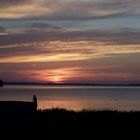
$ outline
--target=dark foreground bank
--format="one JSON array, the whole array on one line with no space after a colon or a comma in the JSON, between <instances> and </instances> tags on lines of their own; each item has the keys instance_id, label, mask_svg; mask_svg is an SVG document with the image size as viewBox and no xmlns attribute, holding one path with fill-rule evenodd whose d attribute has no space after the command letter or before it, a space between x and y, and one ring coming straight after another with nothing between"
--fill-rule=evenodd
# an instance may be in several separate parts
<instances>
[{"instance_id":1,"label":"dark foreground bank","mask_svg":"<svg viewBox=\"0 0 140 140\"><path fill-rule=\"evenodd\" d=\"M21 140L22 139L26 140L29 139L29 140L34 139L42 140L46 139L47 140L51 140L55 139L56 140L60 139L61 140L63 139L68 140L68 139L75 140L79 140L83 139L87 140L98 139L109 139L116 140L129 138L134 139L137 137L138 140L140 138L139 134L140 124L140 112L128 112L106 111L82 111L80 112L68 111L61 109L53 109L51 110L47 110L43 111L18 113L16 112L7 113L9 112L1 113L0 116L0 139L17 139Z\"/></svg>"}]
</instances>

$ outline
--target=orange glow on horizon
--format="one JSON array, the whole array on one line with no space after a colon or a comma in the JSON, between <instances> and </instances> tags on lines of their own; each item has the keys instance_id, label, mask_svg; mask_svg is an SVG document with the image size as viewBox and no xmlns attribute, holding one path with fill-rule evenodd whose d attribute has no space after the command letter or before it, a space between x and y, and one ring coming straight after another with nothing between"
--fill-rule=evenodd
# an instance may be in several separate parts
<instances>
[{"instance_id":1,"label":"orange glow on horizon","mask_svg":"<svg viewBox=\"0 0 140 140\"><path fill-rule=\"evenodd\" d=\"M55 75L51 77L51 81L54 83L63 83L63 79L64 80L62 76L60 75L56 75L55 77Z\"/></svg>"},{"instance_id":2,"label":"orange glow on horizon","mask_svg":"<svg viewBox=\"0 0 140 140\"><path fill-rule=\"evenodd\" d=\"M74 75L74 71L70 69L64 68L62 69L55 69L51 70L53 69L42 71L39 73L38 78L39 80L53 83L63 83Z\"/></svg>"}]
</instances>

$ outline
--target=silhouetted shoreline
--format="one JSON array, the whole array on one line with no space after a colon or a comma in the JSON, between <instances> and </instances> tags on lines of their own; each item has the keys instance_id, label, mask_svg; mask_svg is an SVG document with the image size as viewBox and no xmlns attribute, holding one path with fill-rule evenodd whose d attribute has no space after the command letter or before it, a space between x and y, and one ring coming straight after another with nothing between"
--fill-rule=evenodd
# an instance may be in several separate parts
<instances>
[{"instance_id":1,"label":"silhouetted shoreline","mask_svg":"<svg viewBox=\"0 0 140 140\"><path fill-rule=\"evenodd\" d=\"M98 138L99 139L103 137L105 139L112 139L125 138L130 135L134 137L137 136L136 133L139 129L140 119L140 111L124 112L106 110L98 111L89 111L85 110L77 112L73 111L68 111L64 109L62 109L54 108L56 109L39 110L35 112L16 112L12 113L12 112L8 113L8 112L0 115L0 128L1 134L7 133L9 135L4 135L5 139L9 139L11 138L18 139L20 136L20 139L45 139L49 140L58 139L68 139L75 140L73 139L79 140L83 139L86 140Z\"/></svg>"},{"instance_id":2,"label":"silhouetted shoreline","mask_svg":"<svg viewBox=\"0 0 140 140\"><path fill-rule=\"evenodd\" d=\"M38 86L36 85L41 86L140 86L140 83L133 83L119 84L105 84L99 83L101 84L97 83L45 83L31 82L6 82L3 84L8 85L27 85L25 86L30 85L28 86L33 85Z\"/></svg>"}]
</instances>

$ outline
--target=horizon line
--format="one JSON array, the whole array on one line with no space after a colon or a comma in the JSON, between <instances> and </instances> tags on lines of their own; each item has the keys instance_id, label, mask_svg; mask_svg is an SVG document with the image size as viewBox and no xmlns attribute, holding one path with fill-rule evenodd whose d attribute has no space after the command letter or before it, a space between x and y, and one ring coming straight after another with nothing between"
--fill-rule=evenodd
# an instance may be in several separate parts
<instances>
[{"instance_id":1,"label":"horizon line","mask_svg":"<svg viewBox=\"0 0 140 140\"><path fill-rule=\"evenodd\" d=\"M91 86L89 85L100 86L140 86L140 83L54 83L48 82L44 83L38 82L4 82L5 85L81 85L85 86L83 85L89 86L87 85Z\"/></svg>"}]
</instances>

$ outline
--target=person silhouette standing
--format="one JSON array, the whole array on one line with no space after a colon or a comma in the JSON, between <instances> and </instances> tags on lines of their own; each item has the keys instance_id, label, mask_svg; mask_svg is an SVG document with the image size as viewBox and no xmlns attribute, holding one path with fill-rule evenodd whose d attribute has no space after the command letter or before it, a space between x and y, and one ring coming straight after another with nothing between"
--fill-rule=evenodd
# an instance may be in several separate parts
<instances>
[{"instance_id":1,"label":"person silhouette standing","mask_svg":"<svg viewBox=\"0 0 140 140\"><path fill-rule=\"evenodd\" d=\"M34 109L36 112L37 108L37 99L36 95L33 95L33 97Z\"/></svg>"}]
</instances>

